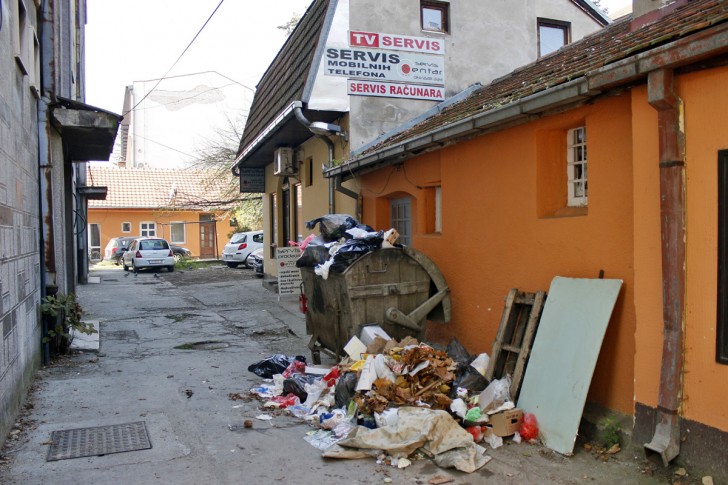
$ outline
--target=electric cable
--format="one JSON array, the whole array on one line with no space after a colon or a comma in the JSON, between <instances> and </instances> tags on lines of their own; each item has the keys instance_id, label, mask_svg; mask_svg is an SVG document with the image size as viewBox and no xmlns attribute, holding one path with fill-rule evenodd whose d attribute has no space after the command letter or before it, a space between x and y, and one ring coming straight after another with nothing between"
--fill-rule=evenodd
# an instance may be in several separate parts
<instances>
[{"instance_id":1,"label":"electric cable","mask_svg":"<svg viewBox=\"0 0 728 485\"><path fill-rule=\"evenodd\" d=\"M217 6L205 22L182 52L177 59L167 71L157 82L152 89L145 94L131 109L121 114L125 116L130 112L134 110L140 104L158 87L161 82L167 78L167 76L180 60L198 37L215 14L224 1L225 0L221 0Z\"/></svg>"}]
</instances>

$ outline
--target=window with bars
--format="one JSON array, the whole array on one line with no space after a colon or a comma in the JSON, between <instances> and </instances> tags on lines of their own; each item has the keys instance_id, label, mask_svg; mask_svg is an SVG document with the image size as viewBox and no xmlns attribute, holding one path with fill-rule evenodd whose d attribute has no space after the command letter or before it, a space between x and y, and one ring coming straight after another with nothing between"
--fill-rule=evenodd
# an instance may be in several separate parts
<instances>
[{"instance_id":1,"label":"window with bars","mask_svg":"<svg viewBox=\"0 0 728 485\"><path fill-rule=\"evenodd\" d=\"M412 229L411 202L410 197L403 197L405 198L392 199L390 202L390 217L392 226L399 234L398 242L406 246L411 245Z\"/></svg>"},{"instance_id":2,"label":"window with bars","mask_svg":"<svg viewBox=\"0 0 728 485\"><path fill-rule=\"evenodd\" d=\"M586 127L578 127L567 131L567 174L568 206L573 207L580 207L587 206L588 199L587 156Z\"/></svg>"}]
</instances>

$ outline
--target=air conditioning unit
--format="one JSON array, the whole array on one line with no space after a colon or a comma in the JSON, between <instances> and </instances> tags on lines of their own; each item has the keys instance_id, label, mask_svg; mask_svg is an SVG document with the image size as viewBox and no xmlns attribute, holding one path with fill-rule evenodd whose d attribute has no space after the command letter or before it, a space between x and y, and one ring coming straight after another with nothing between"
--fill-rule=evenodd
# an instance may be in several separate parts
<instances>
[{"instance_id":1,"label":"air conditioning unit","mask_svg":"<svg viewBox=\"0 0 728 485\"><path fill-rule=\"evenodd\" d=\"M289 147L282 147L275 150L274 155L274 175L279 176L296 176L298 173L298 168L297 164L294 160L294 150Z\"/></svg>"}]
</instances>

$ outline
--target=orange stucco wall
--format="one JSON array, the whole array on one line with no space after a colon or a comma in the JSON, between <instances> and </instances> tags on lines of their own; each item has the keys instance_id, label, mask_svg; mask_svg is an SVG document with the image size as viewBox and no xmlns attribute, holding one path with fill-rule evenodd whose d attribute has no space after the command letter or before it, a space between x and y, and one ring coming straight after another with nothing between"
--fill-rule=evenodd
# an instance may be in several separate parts
<instances>
[{"instance_id":1,"label":"orange stucco wall","mask_svg":"<svg viewBox=\"0 0 728 485\"><path fill-rule=\"evenodd\" d=\"M728 380L728 366L716 363L717 259L717 160L719 150L728 148L728 133L722 120L728 106L728 68L723 67L681 75L676 78L677 92L683 101L686 143L686 242L687 260L685 333L684 337L685 351L681 414L686 418L700 422L728 432L728 412L725 387ZM635 276L638 326L636 335L637 351L635 357L635 401L657 407L663 334L660 263L658 152L657 114L647 103L647 88L641 87L633 90L633 140L640 140L633 147L635 191L635 219L641 222L635 226Z\"/></svg>"},{"instance_id":2,"label":"orange stucco wall","mask_svg":"<svg viewBox=\"0 0 728 485\"><path fill-rule=\"evenodd\" d=\"M624 279L624 285L607 332L589 398L624 412L632 412L635 315L633 293L633 214L631 177L631 159L630 96L622 95L593 105L493 134L479 137L409 161L400 168L388 167L363 177L364 191L364 221L378 228L386 227L389 222L387 198L407 193L413 196L413 245L428 254L444 273L452 292L453 320L446 326L431 325L428 331L431 339L443 341L453 335L458 337L471 352L490 352L503 309L503 300L509 289L515 287L525 291L547 290L554 276L596 277L602 269L606 277ZM565 165L554 172L552 143L565 144L565 130L586 124L589 150L589 211L555 211L557 196L540 182L551 179L557 185L563 177L563 190L565 195ZM442 234L426 234L428 198L427 185L442 185Z\"/></svg>"},{"instance_id":3,"label":"orange stucco wall","mask_svg":"<svg viewBox=\"0 0 728 485\"><path fill-rule=\"evenodd\" d=\"M127 236L140 236L140 222L157 222L157 236L170 240L169 226L161 225L173 222L189 222L194 224L187 224L185 231L185 241L174 242L189 249L194 257L198 257L200 253L200 239L199 220L199 212L187 211L178 211L174 212L164 211L136 210L131 209L121 210L93 209L89 208L88 215L88 224L100 224L101 244L101 253L103 257L104 249L111 238ZM223 248L229 239L228 235L231 229L227 220L216 222L217 236L217 257L220 257ZM122 222L131 222L131 233L122 233Z\"/></svg>"},{"instance_id":4,"label":"orange stucco wall","mask_svg":"<svg viewBox=\"0 0 728 485\"><path fill-rule=\"evenodd\" d=\"M410 160L398 167L387 167L363 176L363 221L380 229L389 226L389 198L412 195L414 246L425 252L440 266L452 290L453 320L448 326L430 325L427 336L444 342L454 334L473 352L490 351L508 289L514 286L525 291L547 290L552 276L595 277L602 268L606 277L625 280L602 348L588 399L630 414L636 402L657 407L663 342L659 161L657 113L647 102L647 86L641 85L592 104L500 132L475 138ZM716 363L717 251L717 151L728 148L728 134L722 121L728 109L728 66L676 76L677 92L684 102L686 143L687 272L682 416L728 432L725 384L728 380L728 366ZM562 130L585 124L587 131L589 175L589 210L559 209L564 204L563 181L558 154L563 153ZM442 233L430 232L431 186L442 186Z\"/></svg>"}]
</instances>

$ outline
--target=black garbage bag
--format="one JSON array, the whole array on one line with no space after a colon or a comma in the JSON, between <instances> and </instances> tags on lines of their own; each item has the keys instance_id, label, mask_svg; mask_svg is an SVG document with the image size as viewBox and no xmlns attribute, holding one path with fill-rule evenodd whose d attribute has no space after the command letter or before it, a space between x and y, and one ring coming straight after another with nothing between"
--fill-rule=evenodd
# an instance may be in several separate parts
<instances>
[{"instance_id":1,"label":"black garbage bag","mask_svg":"<svg viewBox=\"0 0 728 485\"><path fill-rule=\"evenodd\" d=\"M489 381L475 368L468 364L462 368L459 367L456 373L456 378L453 383L450 395L451 398L456 398L457 388L462 388L466 389L471 393L478 393L484 390L489 385Z\"/></svg>"},{"instance_id":2,"label":"black garbage bag","mask_svg":"<svg viewBox=\"0 0 728 485\"><path fill-rule=\"evenodd\" d=\"M383 231L378 232L372 232L364 238L350 239L343 244L334 255L332 264L330 270L338 273L342 273L355 261L366 254L380 248L383 240Z\"/></svg>"},{"instance_id":3,"label":"black garbage bag","mask_svg":"<svg viewBox=\"0 0 728 485\"><path fill-rule=\"evenodd\" d=\"M473 359L473 358L461 343L454 337L447 346L446 351L447 356L457 363L459 368L462 367L468 366Z\"/></svg>"},{"instance_id":4,"label":"black garbage bag","mask_svg":"<svg viewBox=\"0 0 728 485\"><path fill-rule=\"evenodd\" d=\"M358 221L349 215L343 214L328 214L306 222L306 228L312 230L318 223L321 236L327 241L332 241L347 237L346 231L359 225Z\"/></svg>"},{"instance_id":5,"label":"black garbage bag","mask_svg":"<svg viewBox=\"0 0 728 485\"><path fill-rule=\"evenodd\" d=\"M455 398L456 394L457 388L464 388L473 393L482 391L490 382L476 369L469 364L474 359L461 343L454 337L448 345L446 349L446 353L453 361L457 363L456 376L450 395L451 398Z\"/></svg>"},{"instance_id":6,"label":"black garbage bag","mask_svg":"<svg viewBox=\"0 0 728 485\"><path fill-rule=\"evenodd\" d=\"M297 396L303 404L309 396L305 390L305 384L310 384L315 380L316 376L308 376L301 374L295 374L283 381L283 388L282 395L286 396L291 393Z\"/></svg>"},{"instance_id":7,"label":"black garbage bag","mask_svg":"<svg viewBox=\"0 0 728 485\"><path fill-rule=\"evenodd\" d=\"M326 242L321 236L315 236L308 244L297 261L295 266L299 268L304 267L314 267L325 262L329 257L329 248L325 246Z\"/></svg>"},{"instance_id":8,"label":"black garbage bag","mask_svg":"<svg viewBox=\"0 0 728 485\"><path fill-rule=\"evenodd\" d=\"M349 372L341 375L335 387L335 402L336 408L346 408L351 400L352 400L356 392L356 387L358 380L357 372Z\"/></svg>"},{"instance_id":9,"label":"black garbage bag","mask_svg":"<svg viewBox=\"0 0 728 485\"><path fill-rule=\"evenodd\" d=\"M252 372L261 377L266 378L271 378L276 374L282 374L290 364L295 360L306 361L305 357L301 356L287 356L283 354L275 354L254 364L252 364L248 367L248 371Z\"/></svg>"}]
</instances>

